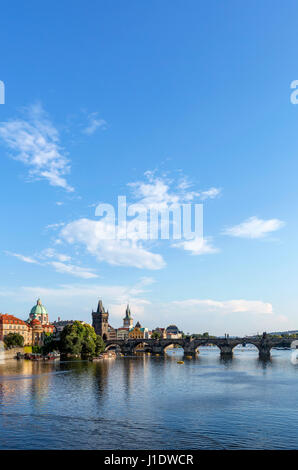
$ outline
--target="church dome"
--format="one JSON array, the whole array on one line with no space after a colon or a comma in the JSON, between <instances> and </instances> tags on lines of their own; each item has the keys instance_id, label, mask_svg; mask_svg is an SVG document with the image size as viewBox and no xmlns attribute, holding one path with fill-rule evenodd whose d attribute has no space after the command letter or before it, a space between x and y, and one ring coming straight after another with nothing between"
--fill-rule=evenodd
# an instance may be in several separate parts
<instances>
[{"instance_id":1,"label":"church dome","mask_svg":"<svg viewBox=\"0 0 298 470\"><path fill-rule=\"evenodd\" d=\"M31 324L32 327L37 327L41 326L41 322L37 319L33 319L35 320L32 320L30 324Z\"/></svg>"},{"instance_id":2,"label":"church dome","mask_svg":"<svg viewBox=\"0 0 298 470\"><path fill-rule=\"evenodd\" d=\"M42 305L40 298L39 300L38 298L37 303L31 310L30 314L33 315L38 315L43 314L47 315L48 313L46 307Z\"/></svg>"}]
</instances>

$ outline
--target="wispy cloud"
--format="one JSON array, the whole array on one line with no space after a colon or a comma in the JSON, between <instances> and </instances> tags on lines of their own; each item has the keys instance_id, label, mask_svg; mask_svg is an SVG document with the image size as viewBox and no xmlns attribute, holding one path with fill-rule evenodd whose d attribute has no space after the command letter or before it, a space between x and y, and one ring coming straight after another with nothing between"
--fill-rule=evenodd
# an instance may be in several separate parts
<instances>
[{"instance_id":1,"label":"wispy cloud","mask_svg":"<svg viewBox=\"0 0 298 470\"><path fill-rule=\"evenodd\" d=\"M39 264L38 260L34 259L34 258L17 253L12 252L8 251L4 251L4 253L10 256L16 257L17 258L24 262L32 264Z\"/></svg>"},{"instance_id":2,"label":"wispy cloud","mask_svg":"<svg viewBox=\"0 0 298 470\"><path fill-rule=\"evenodd\" d=\"M71 264L67 264L59 261L52 261L48 263L48 264L54 267L54 268L57 272L69 274L80 278L87 279L96 278L99 276L91 270L90 269L82 268L82 267Z\"/></svg>"},{"instance_id":3,"label":"wispy cloud","mask_svg":"<svg viewBox=\"0 0 298 470\"><path fill-rule=\"evenodd\" d=\"M271 303L258 300L248 300L242 299L222 301L215 300L209 299L189 299L182 301L173 301L172 303L179 306L184 309L194 309L199 312L201 310L205 312L210 311L216 311L220 313L226 314L237 313L249 313L256 314L269 315L273 314L273 308Z\"/></svg>"},{"instance_id":4,"label":"wispy cloud","mask_svg":"<svg viewBox=\"0 0 298 470\"><path fill-rule=\"evenodd\" d=\"M98 276L93 269L86 268L70 263L71 257L63 253L56 252L53 248L49 248L44 250L40 253L34 257L25 256L21 254L7 251L4 252L9 256L13 256L26 263L37 264L43 266L50 266L54 268L57 272L67 274L84 279L98 278Z\"/></svg>"},{"instance_id":5,"label":"wispy cloud","mask_svg":"<svg viewBox=\"0 0 298 470\"><path fill-rule=\"evenodd\" d=\"M205 191L200 192L200 198L203 200L209 199L207 198L213 199L220 195L221 191L221 189L219 188L213 187Z\"/></svg>"},{"instance_id":6,"label":"wispy cloud","mask_svg":"<svg viewBox=\"0 0 298 470\"><path fill-rule=\"evenodd\" d=\"M105 128L106 124L106 121L103 119L99 118L98 113L96 112L94 112L88 115L88 125L83 129L83 133L88 134L86 135L91 135L95 133L97 129L101 128Z\"/></svg>"},{"instance_id":7,"label":"wispy cloud","mask_svg":"<svg viewBox=\"0 0 298 470\"><path fill-rule=\"evenodd\" d=\"M34 180L45 179L53 186L60 187L70 192L74 190L66 181L65 176L69 171L69 162L60 144L58 131L49 120L41 105L34 105L26 111L26 119L15 119L0 123L0 138L12 153L12 157L28 166L30 178Z\"/></svg>"},{"instance_id":8,"label":"wispy cloud","mask_svg":"<svg viewBox=\"0 0 298 470\"><path fill-rule=\"evenodd\" d=\"M229 228L224 229L223 234L235 237L250 238L252 239L263 238L272 232L276 231L283 227L285 224L284 222L278 219L272 219L264 220L254 216L255 217L251 217L240 224Z\"/></svg>"},{"instance_id":9,"label":"wispy cloud","mask_svg":"<svg viewBox=\"0 0 298 470\"><path fill-rule=\"evenodd\" d=\"M116 327L122 325L122 319L124 316L127 303L130 303L131 310L134 318L141 319L145 307L151 303L144 296L145 291L141 281L134 285L125 284L119 285L106 285L95 281L86 283L64 284L57 287L52 287L40 285L31 285L15 288L11 290L0 288L0 296L3 304L3 300L7 301L7 306L17 309L20 303L22 307L27 303L30 308L33 301L38 294L51 313L52 322L55 318L55 312L58 316L63 308L63 319L77 319L84 320L91 323L91 311L97 307L97 303L99 298L103 300L105 308L109 309L110 315L109 322Z\"/></svg>"},{"instance_id":10,"label":"wispy cloud","mask_svg":"<svg viewBox=\"0 0 298 470\"><path fill-rule=\"evenodd\" d=\"M194 237L193 239L189 240L184 240L180 242L176 243L171 246L175 247L182 248L187 251L188 251L193 255L200 255L218 253L219 249L214 246L213 246L211 238L207 239L207 238L203 239L199 237Z\"/></svg>"},{"instance_id":11,"label":"wispy cloud","mask_svg":"<svg viewBox=\"0 0 298 470\"><path fill-rule=\"evenodd\" d=\"M45 228L48 229L52 229L54 230L59 228L65 225L65 223L63 222L59 222L61 223L56 223L47 225Z\"/></svg>"}]
</instances>

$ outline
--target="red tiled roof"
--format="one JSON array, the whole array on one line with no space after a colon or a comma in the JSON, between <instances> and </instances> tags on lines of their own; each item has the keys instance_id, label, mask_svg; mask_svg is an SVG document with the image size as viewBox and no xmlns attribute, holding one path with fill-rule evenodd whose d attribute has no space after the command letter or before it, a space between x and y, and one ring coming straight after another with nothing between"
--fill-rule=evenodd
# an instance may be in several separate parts
<instances>
[{"instance_id":1,"label":"red tiled roof","mask_svg":"<svg viewBox=\"0 0 298 470\"><path fill-rule=\"evenodd\" d=\"M0 314L0 323L15 324L23 325L27 325L28 327L28 324L24 321L12 315L6 314Z\"/></svg>"}]
</instances>

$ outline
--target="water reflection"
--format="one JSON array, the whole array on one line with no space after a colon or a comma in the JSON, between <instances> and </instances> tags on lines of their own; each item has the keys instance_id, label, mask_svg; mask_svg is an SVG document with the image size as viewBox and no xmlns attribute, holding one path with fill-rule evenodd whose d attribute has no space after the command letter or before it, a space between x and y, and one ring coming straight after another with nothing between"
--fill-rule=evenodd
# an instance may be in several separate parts
<instances>
[{"instance_id":1,"label":"water reflection","mask_svg":"<svg viewBox=\"0 0 298 470\"><path fill-rule=\"evenodd\" d=\"M217 348L201 348L197 357L186 357L181 350L169 350L165 356L153 356L142 354L97 362L79 361L51 363L24 361L10 361L0 367L0 427L4 433L0 437L0 448L55 448L112 449L157 448L161 449L224 448L298 448L298 438L291 430L298 426L298 416L295 396L298 385L298 366L291 363L291 351L274 351L271 360L260 359L256 353L248 349L242 352L236 351L234 357L221 357ZM184 364L176 364L181 359Z\"/></svg>"}]
</instances>

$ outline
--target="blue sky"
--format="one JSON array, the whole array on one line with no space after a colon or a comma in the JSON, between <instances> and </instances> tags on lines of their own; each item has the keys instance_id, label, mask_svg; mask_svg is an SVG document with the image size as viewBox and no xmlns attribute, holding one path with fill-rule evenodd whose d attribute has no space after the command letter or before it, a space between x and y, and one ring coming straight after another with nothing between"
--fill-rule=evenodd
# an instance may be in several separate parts
<instances>
[{"instance_id":1,"label":"blue sky","mask_svg":"<svg viewBox=\"0 0 298 470\"><path fill-rule=\"evenodd\" d=\"M297 149L298 107L290 103L290 83L298 78L296 55L298 7L296 1L209 1L90 1L11 2L1 6L0 37L2 48L0 78L5 84L5 104L0 106L1 206L0 257L0 311L26 318L38 295L47 307L52 321L58 317L91 320L91 312L100 297L109 309L113 326L120 326L126 303L130 302L134 318L150 328L175 323L186 332L245 334L298 327L297 310ZM116 246L99 241L100 223L94 212L99 201L116 205L118 195L126 195L130 202L148 202L148 193L154 203L163 204L177 199L183 203L189 198L204 205L204 247L199 249L195 244L175 246L172 241L136 242Z\"/></svg>"}]
</instances>

